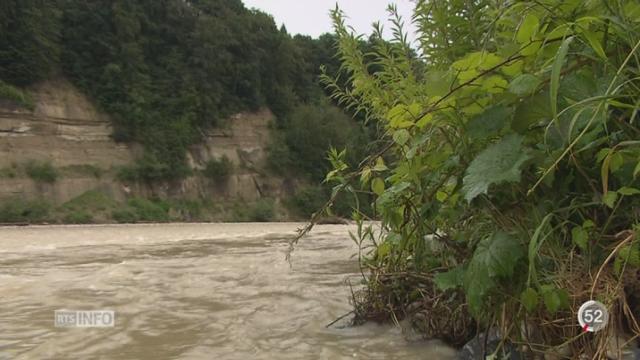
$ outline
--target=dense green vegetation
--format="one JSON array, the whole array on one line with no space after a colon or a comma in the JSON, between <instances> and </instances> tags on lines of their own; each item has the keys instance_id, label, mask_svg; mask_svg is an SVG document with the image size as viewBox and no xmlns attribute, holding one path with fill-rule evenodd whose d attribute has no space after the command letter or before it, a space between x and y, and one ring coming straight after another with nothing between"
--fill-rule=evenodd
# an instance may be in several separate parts
<instances>
[{"instance_id":1,"label":"dense green vegetation","mask_svg":"<svg viewBox=\"0 0 640 360\"><path fill-rule=\"evenodd\" d=\"M291 131L275 138L283 140L274 146L281 156L279 171L296 173L317 180L326 164L324 154L331 137L336 137L335 145L344 146L349 139L330 128L341 126L349 130L345 134L358 133L358 126L326 101L324 92L317 82L321 64L336 73L340 64L334 57L334 36L325 35L318 39L301 36L291 37L284 28L278 29L270 15L245 8L240 0L142 0L78 1L8 0L0 6L0 97L28 106L30 99L19 88L62 73L93 98L115 121L114 139L118 141L134 141L144 144L146 151L135 167L122 169L120 178L129 181L151 181L172 179L193 175L185 162L186 147L200 140L203 129L218 125L232 113L268 106L278 118L275 128L278 132ZM310 123L324 138L300 149L301 145L295 137L306 128ZM308 120L298 118L316 110L325 115ZM319 161L320 167L309 165L310 160Z\"/></svg>"},{"instance_id":2,"label":"dense green vegetation","mask_svg":"<svg viewBox=\"0 0 640 360\"><path fill-rule=\"evenodd\" d=\"M223 156L219 159L212 159L207 162L206 163L205 167L202 171L203 175L210 179L214 180L218 183L222 183L227 180L233 171L233 164L227 156Z\"/></svg>"},{"instance_id":3,"label":"dense green vegetation","mask_svg":"<svg viewBox=\"0 0 640 360\"><path fill-rule=\"evenodd\" d=\"M49 183L54 183L57 179L59 175L57 170L52 165L50 162L45 162L31 161L26 164L25 169L27 175L32 179L38 182Z\"/></svg>"},{"instance_id":4,"label":"dense green vegetation","mask_svg":"<svg viewBox=\"0 0 640 360\"><path fill-rule=\"evenodd\" d=\"M497 327L506 343L526 344L531 352L560 352L574 359L583 354L590 358L604 358L609 337L623 332L640 335L638 324L640 309L640 195L640 116L640 5L635 0L580 1L462 1L420 0L416 5L415 20L418 26L421 58L414 57L399 20L392 9L394 42L376 41L372 52L364 53L338 10L334 14L340 56L352 86L344 88L327 77L337 101L367 113L367 119L383 128L381 150L369 153L359 167L349 165L344 152L332 151L333 170L326 177L341 190L349 192L360 183L377 195L374 203L383 231L377 232L362 222L354 239L363 245L375 244L363 250L362 264L371 271L365 291L354 299L359 319L401 318L409 315L429 336L440 337L457 344L465 343L479 328ZM610 308L613 325L595 334L584 334L575 323L577 308L588 299L598 299ZM369 217L356 211L353 217L361 222Z\"/></svg>"}]
</instances>

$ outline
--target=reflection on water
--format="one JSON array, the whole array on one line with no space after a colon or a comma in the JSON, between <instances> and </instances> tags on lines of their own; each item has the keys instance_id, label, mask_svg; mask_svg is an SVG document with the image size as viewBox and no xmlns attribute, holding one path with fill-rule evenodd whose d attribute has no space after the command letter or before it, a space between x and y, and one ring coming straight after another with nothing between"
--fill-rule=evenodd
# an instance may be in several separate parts
<instances>
[{"instance_id":1,"label":"reflection on water","mask_svg":"<svg viewBox=\"0 0 640 360\"><path fill-rule=\"evenodd\" d=\"M349 257L357 251L348 237L349 226L318 226L296 249L290 266L284 259L287 242L301 224L175 224L171 225L85 226L0 228L0 359L66 359L70 358L131 359L292 359L308 358L329 359L349 358L380 359L398 358L419 359L452 359L453 351L433 343L407 343L399 328L372 324L353 328L324 328L327 323L350 310L348 289L344 280L359 273L356 261ZM56 309L92 310L115 310L116 326L112 328L55 328L52 315Z\"/></svg>"}]
</instances>

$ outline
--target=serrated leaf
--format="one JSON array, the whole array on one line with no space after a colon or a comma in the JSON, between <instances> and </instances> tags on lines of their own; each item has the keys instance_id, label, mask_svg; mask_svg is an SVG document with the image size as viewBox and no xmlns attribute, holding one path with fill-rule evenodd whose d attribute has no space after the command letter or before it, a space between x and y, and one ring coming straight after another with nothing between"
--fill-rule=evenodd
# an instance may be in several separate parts
<instances>
[{"instance_id":1,"label":"serrated leaf","mask_svg":"<svg viewBox=\"0 0 640 360\"><path fill-rule=\"evenodd\" d=\"M541 82L539 78L534 75L530 74L523 74L513 79L509 86L509 91L514 94L520 96L528 96L534 93L537 88Z\"/></svg>"},{"instance_id":2,"label":"serrated leaf","mask_svg":"<svg viewBox=\"0 0 640 360\"><path fill-rule=\"evenodd\" d=\"M604 194L602 199L603 203L609 207L609 208L613 208L618 197L618 193L615 191L609 191L605 194Z\"/></svg>"},{"instance_id":3,"label":"serrated leaf","mask_svg":"<svg viewBox=\"0 0 640 360\"><path fill-rule=\"evenodd\" d=\"M538 294L535 290L531 288L526 288L522 293L520 298L521 302L527 311L528 312L534 311L539 302L539 299Z\"/></svg>"},{"instance_id":4,"label":"serrated leaf","mask_svg":"<svg viewBox=\"0 0 640 360\"><path fill-rule=\"evenodd\" d=\"M571 232L572 234L572 240L580 249L585 250L586 250L588 243L588 234L586 230L582 227L578 226L573 228Z\"/></svg>"},{"instance_id":5,"label":"serrated leaf","mask_svg":"<svg viewBox=\"0 0 640 360\"><path fill-rule=\"evenodd\" d=\"M533 37L537 32L539 25L539 20L537 16L530 13L524 19L518 30L516 35L516 39L520 44L524 44L532 40Z\"/></svg>"},{"instance_id":6,"label":"serrated leaf","mask_svg":"<svg viewBox=\"0 0 640 360\"><path fill-rule=\"evenodd\" d=\"M440 290L444 291L457 288L463 286L464 280L464 269L460 266L450 270L446 272L437 273L434 277L434 282Z\"/></svg>"},{"instance_id":7,"label":"serrated leaf","mask_svg":"<svg viewBox=\"0 0 640 360\"><path fill-rule=\"evenodd\" d=\"M377 177L372 180L371 187L372 191L377 195L381 195L384 191L385 190L385 186L384 182L381 178Z\"/></svg>"},{"instance_id":8,"label":"serrated leaf","mask_svg":"<svg viewBox=\"0 0 640 360\"><path fill-rule=\"evenodd\" d=\"M405 144L409 140L410 136L409 131L405 129L401 129L396 131L393 133L393 138L394 142L401 146Z\"/></svg>"},{"instance_id":9,"label":"serrated leaf","mask_svg":"<svg viewBox=\"0 0 640 360\"><path fill-rule=\"evenodd\" d=\"M517 239L503 232L497 232L490 236L481 240L474 252L473 256L465 273L464 283L468 300L472 311L476 312L480 310L482 306L482 300L495 285L496 278L505 278L512 275L516 265L524 253L522 246Z\"/></svg>"},{"instance_id":10,"label":"serrated leaf","mask_svg":"<svg viewBox=\"0 0 640 360\"><path fill-rule=\"evenodd\" d=\"M471 163L466 172L463 182L463 186L462 190L465 195L465 199L470 202L480 194L487 193L490 186L494 184L498 184L506 182L520 182L521 166L532 157L527 150L522 146L522 137L515 134L510 134L497 143L490 146L481 152Z\"/></svg>"}]
</instances>

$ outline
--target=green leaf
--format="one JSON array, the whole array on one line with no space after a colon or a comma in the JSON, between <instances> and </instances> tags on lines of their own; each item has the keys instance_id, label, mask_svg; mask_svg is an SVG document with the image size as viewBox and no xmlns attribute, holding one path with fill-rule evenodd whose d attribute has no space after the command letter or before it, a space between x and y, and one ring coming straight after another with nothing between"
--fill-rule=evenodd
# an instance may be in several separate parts
<instances>
[{"instance_id":1,"label":"green leaf","mask_svg":"<svg viewBox=\"0 0 640 360\"><path fill-rule=\"evenodd\" d=\"M538 293L532 288L527 288L522 292L521 297L521 302L527 311L528 312L532 312L537 306L539 302L539 300Z\"/></svg>"},{"instance_id":2,"label":"green leaf","mask_svg":"<svg viewBox=\"0 0 640 360\"><path fill-rule=\"evenodd\" d=\"M512 129L519 133L523 133L532 125L542 122L546 122L553 118L552 117L550 107L549 96L547 92L541 92L533 96L526 98L517 106L512 124Z\"/></svg>"},{"instance_id":3,"label":"green leaf","mask_svg":"<svg viewBox=\"0 0 640 360\"><path fill-rule=\"evenodd\" d=\"M539 25L539 20L537 16L530 13L525 18L519 28L516 35L516 39L518 43L523 44L527 43L532 40L533 37L537 32Z\"/></svg>"},{"instance_id":4,"label":"green leaf","mask_svg":"<svg viewBox=\"0 0 640 360\"><path fill-rule=\"evenodd\" d=\"M503 92L508 86L508 82L499 75L493 75L485 78L482 82L481 88L487 92L495 94Z\"/></svg>"},{"instance_id":5,"label":"green leaf","mask_svg":"<svg viewBox=\"0 0 640 360\"><path fill-rule=\"evenodd\" d=\"M384 171L388 170L388 167L385 165L384 160L381 156L376 159L376 163L372 170L380 172L380 171Z\"/></svg>"},{"instance_id":6,"label":"green leaf","mask_svg":"<svg viewBox=\"0 0 640 360\"><path fill-rule=\"evenodd\" d=\"M389 253L391 249L391 244L387 241L385 241L376 248L376 252L378 257L382 258L386 257Z\"/></svg>"},{"instance_id":7,"label":"green leaf","mask_svg":"<svg viewBox=\"0 0 640 360\"><path fill-rule=\"evenodd\" d=\"M600 39L598 39L595 33L588 30L584 30L582 34L587 40L589 43L591 47L598 56L606 60L607 58L606 54L601 44L601 43Z\"/></svg>"},{"instance_id":8,"label":"green leaf","mask_svg":"<svg viewBox=\"0 0 640 360\"><path fill-rule=\"evenodd\" d=\"M467 125L467 135L473 140L484 139L490 136L495 135L502 129L504 128L512 113L513 113L513 109L502 106L495 106L488 109L482 113L472 118Z\"/></svg>"},{"instance_id":9,"label":"green leaf","mask_svg":"<svg viewBox=\"0 0 640 360\"><path fill-rule=\"evenodd\" d=\"M619 152L617 152L613 154L612 153L609 166L609 170L613 173L617 172L622 166L624 162L624 158L623 155Z\"/></svg>"},{"instance_id":10,"label":"green leaf","mask_svg":"<svg viewBox=\"0 0 640 360\"><path fill-rule=\"evenodd\" d=\"M450 270L446 272L437 273L434 277L434 282L440 290L444 291L457 288L463 286L464 280L464 269L460 266Z\"/></svg>"},{"instance_id":11,"label":"green leaf","mask_svg":"<svg viewBox=\"0 0 640 360\"><path fill-rule=\"evenodd\" d=\"M603 197L602 199L603 203L609 207L609 208L613 208L618 197L618 193L615 191L608 191Z\"/></svg>"},{"instance_id":12,"label":"green leaf","mask_svg":"<svg viewBox=\"0 0 640 360\"><path fill-rule=\"evenodd\" d=\"M640 243L632 243L621 248L617 255L616 259L614 263L614 269L617 274L621 276L624 267L633 267L635 268L640 267Z\"/></svg>"},{"instance_id":13,"label":"green leaf","mask_svg":"<svg viewBox=\"0 0 640 360\"><path fill-rule=\"evenodd\" d=\"M371 184L371 188L374 193L379 196L380 195L384 192L385 188L384 180L378 177L377 177L373 179Z\"/></svg>"},{"instance_id":14,"label":"green leaf","mask_svg":"<svg viewBox=\"0 0 640 360\"><path fill-rule=\"evenodd\" d=\"M639 173L640 175L640 162L638 162L633 172L633 178L635 179L638 175Z\"/></svg>"},{"instance_id":15,"label":"green leaf","mask_svg":"<svg viewBox=\"0 0 640 360\"><path fill-rule=\"evenodd\" d=\"M394 142L401 146L405 144L409 140L410 136L409 131L405 129L401 129L396 131L393 133L393 138Z\"/></svg>"},{"instance_id":16,"label":"green leaf","mask_svg":"<svg viewBox=\"0 0 640 360\"><path fill-rule=\"evenodd\" d=\"M561 70L568 52L569 46L573 39L573 37L567 37L562 43L555 57L552 68L550 83L550 88L551 110L553 117L557 117L557 98L560 80Z\"/></svg>"},{"instance_id":17,"label":"green leaf","mask_svg":"<svg viewBox=\"0 0 640 360\"><path fill-rule=\"evenodd\" d=\"M427 85L427 91L430 96L443 96L448 93L453 82L450 72L438 71L429 71L425 76L425 82Z\"/></svg>"},{"instance_id":18,"label":"green leaf","mask_svg":"<svg viewBox=\"0 0 640 360\"><path fill-rule=\"evenodd\" d=\"M508 182L520 182L521 166L532 157L527 150L522 145L522 137L515 134L510 134L497 143L490 146L481 152L471 163L466 172L463 182L463 186L462 190L465 195L465 199L470 202L480 194L487 193L490 185Z\"/></svg>"},{"instance_id":19,"label":"green leaf","mask_svg":"<svg viewBox=\"0 0 640 360\"><path fill-rule=\"evenodd\" d=\"M503 232L498 232L481 240L476 249L465 273L464 285L466 294L472 311L477 312L481 310L482 305L482 301L489 291L496 286L495 280L498 278L509 278L513 273L516 265L524 254L522 246L517 239Z\"/></svg>"},{"instance_id":20,"label":"green leaf","mask_svg":"<svg viewBox=\"0 0 640 360\"><path fill-rule=\"evenodd\" d=\"M623 187L619 189L618 188L617 192L622 195L628 196L640 194L640 190L635 188L629 187Z\"/></svg>"},{"instance_id":21,"label":"green leaf","mask_svg":"<svg viewBox=\"0 0 640 360\"><path fill-rule=\"evenodd\" d=\"M588 233L582 226L578 226L573 228L571 232L572 234L572 239L575 244L582 250L586 250L588 243Z\"/></svg>"},{"instance_id":22,"label":"green leaf","mask_svg":"<svg viewBox=\"0 0 640 360\"><path fill-rule=\"evenodd\" d=\"M520 96L528 96L534 93L537 88L541 82L537 76L530 74L522 74L514 79L509 86L509 91L514 94Z\"/></svg>"},{"instance_id":23,"label":"green leaf","mask_svg":"<svg viewBox=\"0 0 640 360\"><path fill-rule=\"evenodd\" d=\"M632 21L636 22L640 22L640 4L634 1L629 1L625 6L623 12L624 16Z\"/></svg>"},{"instance_id":24,"label":"green leaf","mask_svg":"<svg viewBox=\"0 0 640 360\"><path fill-rule=\"evenodd\" d=\"M548 311L553 314L562 309L569 307L569 299L568 295L566 291L562 289L558 289L553 286L549 285L541 286L542 290L542 294L545 305Z\"/></svg>"},{"instance_id":25,"label":"green leaf","mask_svg":"<svg viewBox=\"0 0 640 360\"><path fill-rule=\"evenodd\" d=\"M602 148L597 154L597 155L596 159L599 164L601 162L610 154L611 150L610 148Z\"/></svg>"}]
</instances>

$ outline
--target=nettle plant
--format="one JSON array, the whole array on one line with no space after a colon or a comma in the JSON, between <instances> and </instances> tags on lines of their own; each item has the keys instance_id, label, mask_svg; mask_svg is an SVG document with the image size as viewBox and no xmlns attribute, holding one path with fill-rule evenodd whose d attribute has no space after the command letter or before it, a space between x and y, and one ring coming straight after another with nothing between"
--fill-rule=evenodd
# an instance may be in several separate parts
<instances>
[{"instance_id":1,"label":"nettle plant","mask_svg":"<svg viewBox=\"0 0 640 360\"><path fill-rule=\"evenodd\" d=\"M355 169L347 167L343 152L333 151L328 154L335 168L326 179L336 183L335 196L363 186L375 194L375 208L383 231L375 232L362 221L368 219L355 208L354 217L361 225L353 238L361 244L374 243L368 251L363 251L362 262L371 272L361 315L375 317L383 313L398 317L412 303L424 303L442 294L455 294L446 301L460 301L472 317L486 324L497 324L513 339L523 339L521 322L533 319L565 319L542 326L543 343L556 344L579 334L574 315L580 303L593 297L618 310L617 325L639 335L637 293L631 294L640 260L640 243L637 226L640 215L640 49L640 4L633 0L446 1L418 0L413 20L418 28L418 49L411 48L396 10L390 6L393 40L383 42L380 27L375 28L373 53L362 53L360 36L355 35L338 8L332 13L338 39L337 50L349 79L346 89L327 75L322 79L333 92L334 99L349 108L366 113L368 120L378 123L381 145Z\"/></svg>"}]
</instances>

